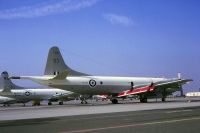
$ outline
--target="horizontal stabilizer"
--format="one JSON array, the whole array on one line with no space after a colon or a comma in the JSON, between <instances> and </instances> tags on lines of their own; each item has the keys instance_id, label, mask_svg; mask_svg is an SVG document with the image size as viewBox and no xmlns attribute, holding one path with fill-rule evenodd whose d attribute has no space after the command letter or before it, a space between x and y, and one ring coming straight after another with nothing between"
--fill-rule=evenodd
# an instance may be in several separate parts
<instances>
[{"instance_id":1,"label":"horizontal stabilizer","mask_svg":"<svg viewBox=\"0 0 200 133\"><path fill-rule=\"evenodd\" d=\"M13 76L9 77L9 79L21 79L21 77L17 76Z\"/></svg>"}]
</instances>

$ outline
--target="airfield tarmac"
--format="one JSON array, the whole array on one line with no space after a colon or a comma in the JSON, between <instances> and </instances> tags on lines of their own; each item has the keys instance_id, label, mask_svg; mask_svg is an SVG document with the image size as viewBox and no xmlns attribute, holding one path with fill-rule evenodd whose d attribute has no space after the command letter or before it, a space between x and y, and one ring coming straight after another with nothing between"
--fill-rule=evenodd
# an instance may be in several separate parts
<instances>
[{"instance_id":1,"label":"airfield tarmac","mask_svg":"<svg viewBox=\"0 0 200 133\"><path fill-rule=\"evenodd\" d=\"M15 132L30 132L30 133L34 132L45 133L43 132L54 133L69 133L96 132L124 132L131 133L134 131L138 133L149 132L147 133L160 132L164 133L171 132L169 133L176 132L199 132L200 128L199 124L200 120L200 101L188 102L182 99L173 99L163 103L159 101L158 102L152 101L148 103L140 103L136 101L124 101L120 104L114 105L108 101L100 102L92 102L86 105L82 105L76 101L67 102L64 106L54 105L55 106L24 107L14 106L3 108L2 106L0 109L0 133Z\"/></svg>"}]
</instances>

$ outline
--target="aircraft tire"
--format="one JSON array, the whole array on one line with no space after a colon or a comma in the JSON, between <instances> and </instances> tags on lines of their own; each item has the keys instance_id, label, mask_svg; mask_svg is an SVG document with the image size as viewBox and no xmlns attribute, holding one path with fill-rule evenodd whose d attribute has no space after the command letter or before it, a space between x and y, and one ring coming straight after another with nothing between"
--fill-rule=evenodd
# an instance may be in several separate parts
<instances>
[{"instance_id":1,"label":"aircraft tire","mask_svg":"<svg viewBox=\"0 0 200 133\"><path fill-rule=\"evenodd\" d=\"M165 102L167 100L164 98L162 98L162 102Z\"/></svg>"},{"instance_id":2,"label":"aircraft tire","mask_svg":"<svg viewBox=\"0 0 200 133\"><path fill-rule=\"evenodd\" d=\"M111 100L113 104L118 104L118 100L117 99L113 99Z\"/></svg>"},{"instance_id":3,"label":"aircraft tire","mask_svg":"<svg viewBox=\"0 0 200 133\"><path fill-rule=\"evenodd\" d=\"M63 105L63 101L61 101L60 100L59 105Z\"/></svg>"},{"instance_id":4,"label":"aircraft tire","mask_svg":"<svg viewBox=\"0 0 200 133\"><path fill-rule=\"evenodd\" d=\"M147 98L141 98L140 101L142 103L147 103Z\"/></svg>"},{"instance_id":5,"label":"aircraft tire","mask_svg":"<svg viewBox=\"0 0 200 133\"><path fill-rule=\"evenodd\" d=\"M33 106L40 106L40 101L33 101L32 107Z\"/></svg>"}]
</instances>

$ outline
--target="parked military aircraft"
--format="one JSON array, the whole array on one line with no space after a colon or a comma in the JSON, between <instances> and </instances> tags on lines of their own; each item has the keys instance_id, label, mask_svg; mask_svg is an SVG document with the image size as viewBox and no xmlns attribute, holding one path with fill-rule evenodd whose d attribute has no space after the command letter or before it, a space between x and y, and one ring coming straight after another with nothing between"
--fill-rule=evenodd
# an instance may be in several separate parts
<instances>
[{"instance_id":1,"label":"parked military aircraft","mask_svg":"<svg viewBox=\"0 0 200 133\"><path fill-rule=\"evenodd\" d=\"M118 98L125 97L129 95L138 95L141 102L147 102L147 98L150 97L161 96L163 101L165 101L165 97L175 91L179 90L180 86L193 80L188 79L174 78L166 79L168 78L139 77L125 77L103 76L94 76L82 73L74 70L67 66L64 61L58 47L52 47L49 52L45 71L44 76L22 76L18 77L15 76L10 78L17 79L28 79L38 83L44 85L52 87L64 89L77 93L84 95L84 94L93 95L108 95L112 97L110 99L114 104L118 103Z\"/></svg>"},{"instance_id":2,"label":"parked military aircraft","mask_svg":"<svg viewBox=\"0 0 200 133\"><path fill-rule=\"evenodd\" d=\"M2 72L0 80L0 89L2 90L0 93L0 103L3 104L4 104L4 106L14 103L23 103L25 106L25 103L33 100L35 102L32 104L36 105L40 105L40 101L43 100L47 100L49 101L48 104L51 105L53 101L59 101L59 104L62 105L64 100L67 100L68 96L74 93L69 91L59 89L49 88L35 88L33 89L21 87L14 84L11 81L8 77L9 76L7 72L5 71L3 72Z\"/></svg>"}]
</instances>

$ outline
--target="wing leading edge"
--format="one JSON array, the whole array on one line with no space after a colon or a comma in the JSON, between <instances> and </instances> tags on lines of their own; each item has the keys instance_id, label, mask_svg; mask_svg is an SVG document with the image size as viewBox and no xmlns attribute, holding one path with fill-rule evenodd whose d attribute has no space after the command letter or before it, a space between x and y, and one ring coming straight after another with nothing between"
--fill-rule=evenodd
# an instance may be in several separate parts
<instances>
[{"instance_id":1,"label":"wing leading edge","mask_svg":"<svg viewBox=\"0 0 200 133\"><path fill-rule=\"evenodd\" d=\"M160 89L175 88L179 88L181 85L186 84L194 80L188 79L172 79L170 80L164 81L152 83L149 85L135 86L131 87L131 89L124 91L118 94L117 98L118 96L118 98L127 96L132 95L137 95L146 93L155 91L156 89Z\"/></svg>"}]
</instances>

